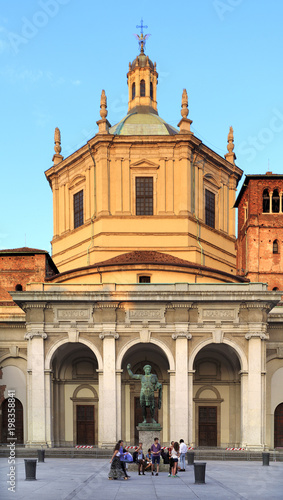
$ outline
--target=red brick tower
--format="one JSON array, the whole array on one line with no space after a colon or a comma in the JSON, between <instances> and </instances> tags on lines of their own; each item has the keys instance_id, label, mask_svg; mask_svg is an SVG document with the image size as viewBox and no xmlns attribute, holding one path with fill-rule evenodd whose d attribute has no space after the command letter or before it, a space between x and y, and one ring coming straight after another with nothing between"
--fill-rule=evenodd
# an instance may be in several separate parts
<instances>
[{"instance_id":1,"label":"red brick tower","mask_svg":"<svg viewBox=\"0 0 283 500\"><path fill-rule=\"evenodd\" d=\"M263 282L268 283L268 289L272 290L276 289L283 290L283 179L283 175L274 174L268 172L264 175L247 175L244 182L235 204L238 209L238 228L237 251L237 273L248 278L253 282Z\"/></svg>"}]
</instances>

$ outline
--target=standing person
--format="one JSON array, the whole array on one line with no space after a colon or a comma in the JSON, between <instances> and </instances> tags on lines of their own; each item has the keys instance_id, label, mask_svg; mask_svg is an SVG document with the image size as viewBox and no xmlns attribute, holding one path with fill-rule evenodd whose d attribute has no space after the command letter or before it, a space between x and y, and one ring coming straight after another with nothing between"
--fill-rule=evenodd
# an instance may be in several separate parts
<instances>
[{"instance_id":1,"label":"standing person","mask_svg":"<svg viewBox=\"0 0 283 500\"><path fill-rule=\"evenodd\" d=\"M161 450L161 446L159 442L158 443L159 439L156 437L155 439L154 437L154 442L152 446L151 445L152 459L152 475L154 475L153 471L155 462L157 464L156 469L157 471L155 475L158 476L159 470L160 458Z\"/></svg>"},{"instance_id":2,"label":"standing person","mask_svg":"<svg viewBox=\"0 0 283 500\"><path fill-rule=\"evenodd\" d=\"M185 471L185 459L187 451L187 445L185 444L183 439L180 439L180 471Z\"/></svg>"},{"instance_id":3,"label":"standing person","mask_svg":"<svg viewBox=\"0 0 283 500\"><path fill-rule=\"evenodd\" d=\"M144 473L145 467L145 463L144 454L142 448L142 444L140 441L137 451L138 472L138 475L141 475L141 468L142 470L142 475L145 475L145 471Z\"/></svg>"},{"instance_id":4,"label":"standing person","mask_svg":"<svg viewBox=\"0 0 283 500\"><path fill-rule=\"evenodd\" d=\"M171 456L173 460L172 476L175 477L176 477L177 471L178 460L179 454L179 443L177 442L175 442L171 453Z\"/></svg>"},{"instance_id":5,"label":"standing person","mask_svg":"<svg viewBox=\"0 0 283 500\"><path fill-rule=\"evenodd\" d=\"M121 467L123 472L125 476L124 478L125 480L129 478L131 476L128 476L126 468L126 465L124 459L124 452L127 450L124 450L123 446L123 442L124 441L120 440L120 449L119 447L120 457Z\"/></svg>"},{"instance_id":6,"label":"standing person","mask_svg":"<svg viewBox=\"0 0 283 500\"><path fill-rule=\"evenodd\" d=\"M122 440L118 441L114 449L114 452L110 461L111 465L108 477L110 481L111 480L116 479L120 479L123 475L123 470L121 464L120 457L120 453L121 443L123 444ZM126 477L123 478L126 479Z\"/></svg>"},{"instance_id":7,"label":"standing person","mask_svg":"<svg viewBox=\"0 0 283 500\"><path fill-rule=\"evenodd\" d=\"M173 463L172 455L172 451L174 446L174 441L171 441L171 444L169 448L169 472L168 477L170 477L172 473Z\"/></svg>"}]
</instances>

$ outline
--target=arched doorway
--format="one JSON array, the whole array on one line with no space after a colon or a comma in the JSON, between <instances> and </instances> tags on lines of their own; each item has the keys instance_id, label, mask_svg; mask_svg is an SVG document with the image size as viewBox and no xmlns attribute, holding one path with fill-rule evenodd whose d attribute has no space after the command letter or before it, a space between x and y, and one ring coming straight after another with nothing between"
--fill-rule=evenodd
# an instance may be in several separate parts
<instances>
[{"instance_id":1,"label":"arched doorway","mask_svg":"<svg viewBox=\"0 0 283 500\"><path fill-rule=\"evenodd\" d=\"M194 441L198 447L226 447L239 445L241 438L241 401L240 364L238 356L234 349L228 345L223 343L212 343L200 350L196 356L193 367L195 372L193 386L194 398Z\"/></svg>"},{"instance_id":2,"label":"arched doorway","mask_svg":"<svg viewBox=\"0 0 283 500\"><path fill-rule=\"evenodd\" d=\"M98 441L98 373L97 375L98 363L96 357L89 347L81 343L66 343L58 347L53 355L51 364L53 375L52 385L53 385L53 427L54 445L59 446L88 445L96 445Z\"/></svg>"},{"instance_id":3,"label":"arched doorway","mask_svg":"<svg viewBox=\"0 0 283 500\"><path fill-rule=\"evenodd\" d=\"M14 399L15 403L15 435L14 437L17 445L23 444L23 406L21 402L16 398ZM2 404L2 423L1 442L4 444L8 443L8 437L10 437L8 434L8 406L9 402L8 399L5 399Z\"/></svg>"},{"instance_id":4,"label":"arched doorway","mask_svg":"<svg viewBox=\"0 0 283 500\"><path fill-rule=\"evenodd\" d=\"M131 363L131 369L133 373L143 375L144 373L143 367L146 365L151 365L151 373L156 375L159 381L162 385L162 405L160 410L157 406L158 392L155 393L155 413L154 418L162 427L161 438L163 443L169 441L169 374L168 376L169 365L166 354L156 345L152 343L138 343L129 348L123 358L122 367L123 371L122 380L122 433L126 442L133 444L137 444L139 439L138 432L136 428L138 424L142 422L142 410L140 404L140 393L141 385L140 380L131 379L127 370L127 364ZM147 409L147 422L151 421L149 409Z\"/></svg>"},{"instance_id":5,"label":"arched doorway","mask_svg":"<svg viewBox=\"0 0 283 500\"><path fill-rule=\"evenodd\" d=\"M280 403L276 408L274 414L274 446L275 448L279 447L283 447L283 403Z\"/></svg>"}]
</instances>

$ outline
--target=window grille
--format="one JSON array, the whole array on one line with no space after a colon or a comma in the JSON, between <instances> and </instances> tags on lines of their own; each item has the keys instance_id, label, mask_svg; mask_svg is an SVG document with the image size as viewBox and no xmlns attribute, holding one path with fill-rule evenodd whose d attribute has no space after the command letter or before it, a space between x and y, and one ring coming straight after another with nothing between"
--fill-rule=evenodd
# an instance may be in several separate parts
<instances>
[{"instance_id":1,"label":"window grille","mask_svg":"<svg viewBox=\"0 0 283 500\"><path fill-rule=\"evenodd\" d=\"M83 210L83 190L82 190L77 193L74 196L73 203L74 201L74 228L76 228L82 225L83 225L84 222L83 217L84 219Z\"/></svg>"},{"instance_id":2,"label":"window grille","mask_svg":"<svg viewBox=\"0 0 283 500\"><path fill-rule=\"evenodd\" d=\"M205 223L209 226L213 228L215 228L215 194L208 190L205 190Z\"/></svg>"},{"instance_id":3,"label":"window grille","mask_svg":"<svg viewBox=\"0 0 283 500\"><path fill-rule=\"evenodd\" d=\"M136 215L153 215L153 177L136 177Z\"/></svg>"}]
</instances>

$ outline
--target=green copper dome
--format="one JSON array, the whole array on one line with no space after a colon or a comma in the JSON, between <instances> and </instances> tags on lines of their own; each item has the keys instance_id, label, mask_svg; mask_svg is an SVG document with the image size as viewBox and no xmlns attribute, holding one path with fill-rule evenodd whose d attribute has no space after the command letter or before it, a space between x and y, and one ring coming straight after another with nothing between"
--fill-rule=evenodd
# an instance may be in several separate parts
<instances>
[{"instance_id":1,"label":"green copper dome","mask_svg":"<svg viewBox=\"0 0 283 500\"><path fill-rule=\"evenodd\" d=\"M173 135L178 134L178 130L168 124L161 118L159 116L154 109L147 106L137 106L130 111L121 121L109 129L109 134L120 135L125 135L129 136L136 135Z\"/></svg>"}]
</instances>

